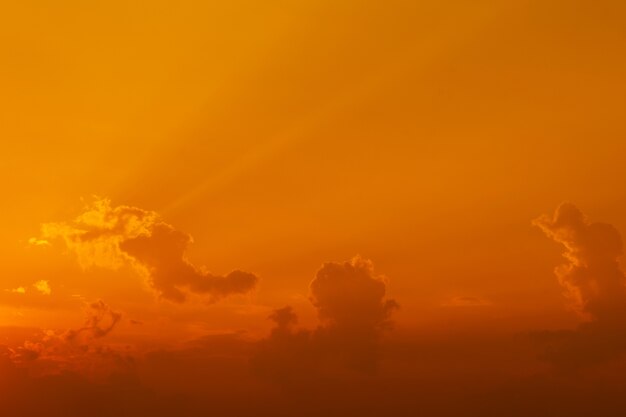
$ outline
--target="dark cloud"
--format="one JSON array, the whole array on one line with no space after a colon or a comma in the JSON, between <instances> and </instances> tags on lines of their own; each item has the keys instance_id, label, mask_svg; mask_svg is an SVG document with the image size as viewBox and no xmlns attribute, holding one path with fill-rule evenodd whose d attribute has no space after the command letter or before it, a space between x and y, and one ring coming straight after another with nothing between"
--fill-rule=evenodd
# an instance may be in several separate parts
<instances>
[{"instance_id":1,"label":"dark cloud","mask_svg":"<svg viewBox=\"0 0 626 417\"><path fill-rule=\"evenodd\" d=\"M542 355L564 368L576 368L576 373L557 372L536 358L536 346L520 335L469 332L442 337L412 333L389 332L397 303L387 297L386 279L375 273L372 263L357 257L347 262L324 264L310 284L310 300L319 315L319 326L309 329L299 328L297 313L289 306L275 310L268 317L275 323L268 337L251 341L245 333L209 335L173 348L126 353L105 343L122 320L121 314L100 301L87 305L85 325L65 332L23 331L18 347L0 347L0 410L9 417L36 416L118 416L191 417L210 415L235 416L343 416L348 415L371 416L475 416L496 415L519 416L621 416L626 405L626 363L619 358L626 349L626 317L622 307L623 275L616 261L621 254L620 236L611 226L591 224L574 206L562 206L553 217L543 217L536 222L550 236L566 247L566 264L556 271L576 309L587 318L577 329L534 333L534 338L541 341ZM134 263L147 272L152 286L165 298L182 300L189 292L218 298L235 292L250 279L242 272L219 278L190 264L183 258L191 237L140 211L111 209L116 213L104 216L101 209L81 221L101 225L86 235L72 228L71 244L94 256L99 266L114 266L115 261ZM454 297L449 305L474 306L488 303L478 297ZM592 368L579 365L592 362L598 366Z\"/></svg>"},{"instance_id":2,"label":"dark cloud","mask_svg":"<svg viewBox=\"0 0 626 417\"><path fill-rule=\"evenodd\" d=\"M391 312L399 306L394 300L385 299L386 285L384 277L375 275L372 263L357 256L348 262L340 263L327 263L323 265L310 285L311 294L310 299L313 305L317 308L319 317L325 327L330 327L342 329L366 329L375 333L389 325L389 319Z\"/></svg>"},{"instance_id":3,"label":"dark cloud","mask_svg":"<svg viewBox=\"0 0 626 417\"><path fill-rule=\"evenodd\" d=\"M69 371L61 373L33 375L28 370L13 363L0 349L0 407L2 415L8 417L32 417L36 416L59 417L79 417L83 416L104 417L127 417L143 415L158 416L174 416L173 410L177 409L178 402L166 395L158 395L140 383L134 374L127 373L115 374L97 381L75 372Z\"/></svg>"},{"instance_id":4,"label":"dark cloud","mask_svg":"<svg viewBox=\"0 0 626 417\"><path fill-rule=\"evenodd\" d=\"M356 257L349 262L324 264L310 285L310 300L317 310L321 324L313 331L294 328L298 318L290 306L273 311L270 317L276 324L269 337L259 344L259 350L253 361L253 366L261 375L284 384L301 384L347 371L373 373L376 369L381 356L380 341L383 332L391 327L390 315L398 306L397 302L385 298L386 290L385 278L375 274L372 262Z\"/></svg>"},{"instance_id":5,"label":"dark cloud","mask_svg":"<svg viewBox=\"0 0 626 417\"><path fill-rule=\"evenodd\" d=\"M256 351L251 360L251 366L255 373L265 379L283 386L299 389L320 378L320 361L322 352L311 331L303 329L294 329L298 318L291 307L289 306L274 311L269 317L276 324L268 338L257 343Z\"/></svg>"},{"instance_id":6,"label":"dark cloud","mask_svg":"<svg viewBox=\"0 0 626 417\"><path fill-rule=\"evenodd\" d=\"M533 223L538 226L550 237L565 247L564 256L567 262L556 268L555 272L573 307L586 319L575 331L549 332L539 332L535 337L548 343L550 347L547 356L556 362L568 366L580 363L590 363L612 359L626 352L626 280L618 261L623 252L622 240L618 231L610 224L590 222L577 207L569 203L564 203L558 208L553 216L542 216Z\"/></svg>"},{"instance_id":7,"label":"dark cloud","mask_svg":"<svg viewBox=\"0 0 626 417\"><path fill-rule=\"evenodd\" d=\"M150 285L162 298L176 302L184 302L188 293L206 296L212 301L231 295L248 293L258 284L258 278L253 274L240 271L234 271L224 276L214 275L190 263L185 256L188 245L192 242L192 237L161 221L157 213L127 206L112 206L109 200L97 199L84 210L73 222L44 224L42 228L42 237L36 242L61 239L70 250L75 253L82 267L92 267L118 268L127 264L134 266L140 273L145 274Z\"/></svg>"},{"instance_id":8,"label":"dark cloud","mask_svg":"<svg viewBox=\"0 0 626 417\"><path fill-rule=\"evenodd\" d=\"M70 371L93 375L109 374L132 365L133 358L126 352L121 352L99 341L113 331L122 319L122 314L112 309L100 300L87 305L85 309L85 321L82 327L61 331L48 330L38 332L27 338L15 347L9 349L11 359L14 363L19 364L35 374L52 374Z\"/></svg>"},{"instance_id":9,"label":"dark cloud","mask_svg":"<svg viewBox=\"0 0 626 417\"><path fill-rule=\"evenodd\" d=\"M273 332L289 332L292 328L298 322L298 318L291 306L286 306L286 307L274 310L268 318L276 323L276 326L273 330Z\"/></svg>"},{"instance_id":10,"label":"dark cloud","mask_svg":"<svg viewBox=\"0 0 626 417\"><path fill-rule=\"evenodd\" d=\"M357 372L340 372L339 366L320 357L319 346L312 342L313 332L295 329L294 312L285 307L272 315L276 325L271 337L260 343L266 347L270 342L275 355L266 365L278 365L279 369L265 369L274 378L283 377L283 384L275 384L248 364L260 347L244 333L214 334L168 349L160 348L138 355L135 366L118 369L98 379L74 370L33 375L29 369L8 359L9 355L0 345L0 409L6 417L57 416L69 417L108 416L197 417L211 415L230 417L279 416L401 416L427 415L440 417L465 416L523 416L620 417L626 405L626 364L611 365L607 372L586 372L576 376L554 374L543 369L524 346L524 339L492 334L452 334L443 338L396 331L384 339L386 352L376 374Z\"/></svg>"},{"instance_id":11,"label":"dark cloud","mask_svg":"<svg viewBox=\"0 0 626 417\"><path fill-rule=\"evenodd\" d=\"M317 309L321 324L315 332L315 338L322 348L330 356L354 369L371 372L375 370L380 355L379 342L383 331L391 327L390 315L399 306L394 300L386 299L386 285L385 278L375 274L372 263L357 256L347 263L327 263L319 270L310 286L312 303Z\"/></svg>"},{"instance_id":12,"label":"dark cloud","mask_svg":"<svg viewBox=\"0 0 626 417\"><path fill-rule=\"evenodd\" d=\"M122 318L122 314L113 310L105 303L101 300L96 301L96 302L89 304L86 310L86 320L84 326L78 329L69 331L64 334L64 338L71 341L82 335L87 335L88 338L100 338L105 336L112 331Z\"/></svg>"},{"instance_id":13,"label":"dark cloud","mask_svg":"<svg viewBox=\"0 0 626 417\"><path fill-rule=\"evenodd\" d=\"M164 223L157 223L153 225L150 235L142 235L122 241L119 246L121 250L138 261L148 269L151 285L160 293L162 297L172 301L181 302L185 300L186 296L184 290L197 294L209 296L214 300L235 294L244 294L252 290L256 286L258 279L254 274L241 271L234 271L225 276L218 276L199 269L187 261L184 256L187 247L191 242L190 236Z\"/></svg>"}]
</instances>

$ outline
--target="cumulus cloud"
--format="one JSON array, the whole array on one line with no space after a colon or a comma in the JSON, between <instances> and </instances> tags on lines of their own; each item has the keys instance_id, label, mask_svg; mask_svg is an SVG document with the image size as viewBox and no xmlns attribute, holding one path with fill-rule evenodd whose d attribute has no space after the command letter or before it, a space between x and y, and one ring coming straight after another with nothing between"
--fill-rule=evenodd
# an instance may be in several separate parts
<instances>
[{"instance_id":1,"label":"cumulus cloud","mask_svg":"<svg viewBox=\"0 0 626 417\"><path fill-rule=\"evenodd\" d=\"M310 301L316 307L320 323L318 327L312 331L295 328L297 317L292 308L288 306L274 311L269 317L276 325L268 338L259 344L259 352L252 362L258 372L267 377L283 383L301 382L310 378L320 378L321 368L331 373L343 370L371 373L375 371L380 357L380 340L383 332L391 327L391 313L399 307L395 301L386 298L386 281L384 277L375 274L372 262L356 257L347 262L324 264L310 285Z\"/></svg>"},{"instance_id":2,"label":"cumulus cloud","mask_svg":"<svg viewBox=\"0 0 626 417\"><path fill-rule=\"evenodd\" d=\"M626 280L618 261L623 252L623 244L620 234L611 224L590 222L577 207L569 203L563 203L552 216L542 216L533 222L541 228L547 236L564 246L566 263L557 267L555 273L573 307L587 320L574 331L550 332L539 333L539 337L551 344L549 356L555 360L572 364L582 361L597 361L609 359L626 351Z\"/></svg>"},{"instance_id":3,"label":"cumulus cloud","mask_svg":"<svg viewBox=\"0 0 626 417\"><path fill-rule=\"evenodd\" d=\"M247 293L256 286L258 279L254 274L241 271L234 271L224 276L215 275L190 263L185 256L188 245L193 242L191 236L174 228L160 219L157 213L130 206L112 206L108 199L96 199L74 221L67 223L51 223L43 225L41 240L52 241L61 239L68 249L76 255L79 263L85 268L94 266L116 269L128 264L134 266L140 273L145 274L150 285L162 298L176 302L184 302L188 293L207 296L213 301L230 295Z\"/></svg>"},{"instance_id":4,"label":"cumulus cloud","mask_svg":"<svg viewBox=\"0 0 626 417\"><path fill-rule=\"evenodd\" d=\"M370 261L357 256L348 262L324 264L310 285L310 300L317 309L321 324L316 331L316 338L328 355L354 369L371 372L375 370L380 355L379 340L383 331L391 327L390 314L399 307L395 300L386 299L386 278L376 274Z\"/></svg>"},{"instance_id":5,"label":"cumulus cloud","mask_svg":"<svg viewBox=\"0 0 626 417\"><path fill-rule=\"evenodd\" d=\"M538 226L551 238L565 247L564 256L568 262L556 268L555 273L577 311L593 320L613 321L615 318L622 320L626 314L626 297L625 276L618 263L618 259L623 253L623 245L620 233L610 224L590 222L577 207L569 203L564 203L556 211L553 217L543 215L533 223Z\"/></svg>"},{"instance_id":6,"label":"cumulus cloud","mask_svg":"<svg viewBox=\"0 0 626 417\"><path fill-rule=\"evenodd\" d=\"M376 331L389 325L389 319L391 312L399 306L394 300L385 299L386 281L384 277L375 275L372 262L357 256L350 261L341 263L327 263L323 265L310 285L311 294L310 299L318 311L319 318L326 327L332 327L349 329L360 328Z\"/></svg>"}]
</instances>

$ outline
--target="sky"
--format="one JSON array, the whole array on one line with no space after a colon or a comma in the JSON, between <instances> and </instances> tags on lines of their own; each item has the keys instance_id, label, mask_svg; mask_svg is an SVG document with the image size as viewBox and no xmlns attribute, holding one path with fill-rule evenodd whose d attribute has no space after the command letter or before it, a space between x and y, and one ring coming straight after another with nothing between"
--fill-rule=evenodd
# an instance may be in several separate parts
<instances>
[{"instance_id":1,"label":"sky","mask_svg":"<svg viewBox=\"0 0 626 417\"><path fill-rule=\"evenodd\" d=\"M0 15L0 177L4 199L0 219L0 405L8 416L184 416L399 415L620 416L625 409L626 293L624 285L622 234L626 232L626 196L621 191L626 173L626 54L626 3L616 0L489 0L291 1L68 1L27 0L3 5Z\"/></svg>"}]
</instances>

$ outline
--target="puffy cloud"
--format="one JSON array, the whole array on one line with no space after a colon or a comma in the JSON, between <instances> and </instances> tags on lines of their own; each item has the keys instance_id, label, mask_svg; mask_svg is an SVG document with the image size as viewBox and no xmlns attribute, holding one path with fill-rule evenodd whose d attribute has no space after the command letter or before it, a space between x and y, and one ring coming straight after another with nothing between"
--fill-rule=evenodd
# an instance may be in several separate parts
<instances>
[{"instance_id":1,"label":"puffy cloud","mask_svg":"<svg viewBox=\"0 0 626 417\"><path fill-rule=\"evenodd\" d=\"M617 260L623 254L623 244L619 232L610 224L589 222L577 207L565 202L556 211L553 217L542 216L533 223L538 226L550 237L565 247L566 251L564 255L568 262L558 267L555 272L560 282L564 287L577 310L593 320L611 321L616 318L623 319L626 314L626 296L625 277Z\"/></svg>"},{"instance_id":2,"label":"puffy cloud","mask_svg":"<svg viewBox=\"0 0 626 417\"><path fill-rule=\"evenodd\" d=\"M22 286L15 288L11 290L9 290L13 293L21 294L25 294L26 293L26 289Z\"/></svg>"},{"instance_id":3,"label":"puffy cloud","mask_svg":"<svg viewBox=\"0 0 626 417\"><path fill-rule=\"evenodd\" d=\"M135 259L145 266L149 272L151 282L164 298L174 301L180 302L184 301L186 296L183 288L196 294L207 295L213 300L234 294L244 294L255 288L258 278L253 274L241 271L234 271L225 276L217 276L196 267L187 261L184 256L187 247L191 242L190 236L177 230L164 223L158 223L153 226L150 235L142 235L128 239L120 243L121 250Z\"/></svg>"},{"instance_id":4,"label":"puffy cloud","mask_svg":"<svg viewBox=\"0 0 626 417\"><path fill-rule=\"evenodd\" d=\"M310 285L311 293L310 300L317 309L321 324L314 335L327 355L353 369L370 372L375 370L380 356L379 341L383 331L391 326L390 315L398 306L395 300L386 299L386 281L384 277L376 275L372 263L357 256L350 261L341 263L327 263L323 265Z\"/></svg>"},{"instance_id":5,"label":"puffy cloud","mask_svg":"<svg viewBox=\"0 0 626 417\"><path fill-rule=\"evenodd\" d=\"M42 226L42 240L50 240L61 239L70 250L75 253L80 264L85 268L95 266L115 269L127 264L133 265L140 273L145 274L151 286L162 298L177 302L184 302L188 293L208 296L213 301L233 294L244 294L250 291L256 286L258 279L254 274L241 271L234 271L224 276L215 275L190 263L184 256L188 246L192 241L191 236L174 228L160 219L157 213L127 206L112 206L108 199L96 199L74 221L67 223L49 223Z\"/></svg>"},{"instance_id":6,"label":"puffy cloud","mask_svg":"<svg viewBox=\"0 0 626 417\"><path fill-rule=\"evenodd\" d=\"M298 318L290 306L273 311L269 318L277 324L268 338L260 343L258 352L253 361L254 368L263 376L284 384L300 384L323 377L323 372L334 373L348 371L371 373L375 371L380 357L380 341L383 331L391 327L390 315L399 306L394 300L386 299L386 279L375 274L372 263L357 256L348 262L324 264L310 285L310 300L317 310L320 324L314 331L295 329Z\"/></svg>"},{"instance_id":7,"label":"puffy cloud","mask_svg":"<svg viewBox=\"0 0 626 417\"><path fill-rule=\"evenodd\" d=\"M42 294L46 295L50 295L51 293L51 288L47 280L41 280L36 282L33 286L34 288Z\"/></svg>"},{"instance_id":8,"label":"puffy cloud","mask_svg":"<svg viewBox=\"0 0 626 417\"><path fill-rule=\"evenodd\" d=\"M327 263L323 265L310 285L311 294L310 299L312 303L317 309L320 320L328 327L347 328L361 328L375 331L385 327L389 324L388 320L392 311L399 306L395 301L385 299L386 286L385 277L375 275L372 263L357 256L348 262L340 263Z\"/></svg>"},{"instance_id":9,"label":"puffy cloud","mask_svg":"<svg viewBox=\"0 0 626 417\"><path fill-rule=\"evenodd\" d=\"M546 332L536 334L542 340L550 343L549 357L568 366L581 362L592 362L610 359L626 351L626 278L618 263L618 258L623 254L623 246L620 234L613 226L603 223L590 222L577 207L569 203L564 203L558 208L553 216L543 216L534 221L548 236L565 247L564 256L567 262L556 268L555 272L561 285L565 288L566 294L573 306L588 321L579 326L576 331Z\"/></svg>"},{"instance_id":10,"label":"puffy cloud","mask_svg":"<svg viewBox=\"0 0 626 417\"><path fill-rule=\"evenodd\" d=\"M47 223L42 225L42 240L52 241L59 239L63 240L68 249L75 254L81 266L85 268L93 266L112 268L118 268L133 260L119 248L120 242L142 235L150 235L153 227L158 221L158 217L156 213L129 206L120 206L112 207L110 200L98 198L86 206L83 212L71 222Z\"/></svg>"}]
</instances>

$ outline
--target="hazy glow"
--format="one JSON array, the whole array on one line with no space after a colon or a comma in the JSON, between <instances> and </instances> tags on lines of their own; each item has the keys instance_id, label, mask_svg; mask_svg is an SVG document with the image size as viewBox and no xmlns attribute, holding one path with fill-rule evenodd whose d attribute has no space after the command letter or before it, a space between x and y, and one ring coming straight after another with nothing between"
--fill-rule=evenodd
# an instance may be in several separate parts
<instances>
[{"instance_id":1,"label":"hazy glow","mask_svg":"<svg viewBox=\"0 0 626 417\"><path fill-rule=\"evenodd\" d=\"M8 417L59 416L387 416L614 416L626 409L626 303L622 235L626 230L626 199L621 192L626 174L626 53L626 2L620 0L334 1L125 1L87 2L28 0L7 3L0 14L0 139L0 190L5 199L0 216L0 415Z\"/></svg>"}]
</instances>

